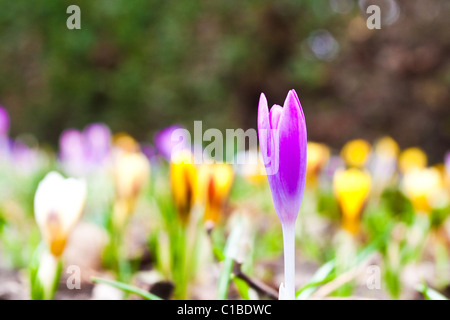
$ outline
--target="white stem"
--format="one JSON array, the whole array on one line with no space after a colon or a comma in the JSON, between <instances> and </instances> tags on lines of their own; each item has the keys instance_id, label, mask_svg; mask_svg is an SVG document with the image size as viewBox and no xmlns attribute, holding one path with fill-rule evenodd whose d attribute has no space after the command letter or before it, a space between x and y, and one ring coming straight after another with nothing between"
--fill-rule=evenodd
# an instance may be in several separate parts
<instances>
[{"instance_id":1,"label":"white stem","mask_svg":"<svg viewBox=\"0 0 450 320\"><path fill-rule=\"evenodd\" d=\"M283 235L284 255L284 271L285 275L284 282L284 290L285 296L282 298L289 300L295 300L295 223L283 223L282 226Z\"/></svg>"}]
</instances>

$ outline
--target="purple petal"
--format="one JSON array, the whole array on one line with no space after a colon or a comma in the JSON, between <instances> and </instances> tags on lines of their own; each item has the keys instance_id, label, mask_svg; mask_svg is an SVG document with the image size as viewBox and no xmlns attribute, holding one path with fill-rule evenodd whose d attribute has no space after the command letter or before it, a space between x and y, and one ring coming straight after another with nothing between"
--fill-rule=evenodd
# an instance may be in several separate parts
<instances>
[{"instance_id":1,"label":"purple petal","mask_svg":"<svg viewBox=\"0 0 450 320\"><path fill-rule=\"evenodd\" d=\"M276 165L275 160L276 157L275 152L275 141L273 137L274 131L275 130L271 130L270 115L268 109L267 99L264 94L261 94L259 103L258 112L258 118L257 120L260 149L263 159L264 165L266 169L267 175L272 175L274 170L271 168ZM273 112L277 114L277 111Z\"/></svg>"},{"instance_id":2,"label":"purple petal","mask_svg":"<svg viewBox=\"0 0 450 320\"><path fill-rule=\"evenodd\" d=\"M281 116L283 108L281 106L277 105L273 105L270 111L270 125L271 129L277 129L279 124L279 120Z\"/></svg>"},{"instance_id":3,"label":"purple petal","mask_svg":"<svg viewBox=\"0 0 450 320\"><path fill-rule=\"evenodd\" d=\"M4 107L0 105L0 135L4 136L8 133L10 125L10 121L8 113Z\"/></svg>"}]
</instances>

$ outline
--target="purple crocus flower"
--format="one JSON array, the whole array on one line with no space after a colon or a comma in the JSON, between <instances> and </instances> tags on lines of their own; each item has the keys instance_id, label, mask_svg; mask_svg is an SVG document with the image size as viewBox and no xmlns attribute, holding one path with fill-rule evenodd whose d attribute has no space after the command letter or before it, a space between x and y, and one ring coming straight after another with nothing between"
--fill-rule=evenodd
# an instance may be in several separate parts
<instances>
[{"instance_id":1,"label":"purple crocus flower","mask_svg":"<svg viewBox=\"0 0 450 320\"><path fill-rule=\"evenodd\" d=\"M8 113L4 107L0 105L0 136L6 136L8 133L10 125L10 121Z\"/></svg>"},{"instance_id":2,"label":"purple crocus flower","mask_svg":"<svg viewBox=\"0 0 450 320\"><path fill-rule=\"evenodd\" d=\"M110 152L111 140L111 132L109 128L105 124L101 123L94 123L89 125L84 129L83 133L85 141L85 151L87 154L86 156L91 164L95 166L103 165L108 156Z\"/></svg>"},{"instance_id":3,"label":"purple crocus flower","mask_svg":"<svg viewBox=\"0 0 450 320\"><path fill-rule=\"evenodd\" d=\"M187 136L188 132L186 129L178 125L172 125L156 133L154 140L155 145L158 151L162 156L168 160L170 160L173 152L180 151L187 149L190 149L190 137Z\"/></svg>"},{"instance_id":4,"label":"purple crocus flower","mask_svg":"<svg viewBox=\"0 0 450 320\"><path fill-rule=\"evenodd\" d=\"M274 205L277 214L281 222L283 231L285 274L285 283L280 288L280 299L295 299L295 223L303 197L306 177L306 159L307 133L305 120L301 105L295 90L290 90L282 107L274 104L269 113L267 100L264 94L260 96L258 112L258 132L261 151L265 165Z\"/></svg>"}]
</instances>

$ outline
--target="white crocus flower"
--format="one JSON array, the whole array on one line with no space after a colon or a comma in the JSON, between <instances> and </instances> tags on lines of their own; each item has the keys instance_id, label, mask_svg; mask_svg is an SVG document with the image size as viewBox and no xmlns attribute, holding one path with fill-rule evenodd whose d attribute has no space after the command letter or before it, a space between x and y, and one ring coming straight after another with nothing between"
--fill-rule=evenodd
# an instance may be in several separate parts
<instances>
[{"instance_id":1,"label":"white crocus flower","mask_svg":"<svg viewBox=\"0 0 450 320\"><path fill-rule=\"evenodd\" d=\"M59 257L65 248L66 242L70 232L79 219L82 213L86 199L87 189L85 181L72 178L66 179L56 172L49 172L46 176L39 184L35 196L34 204L35 214L35 218L49 250L55 257Z\"/></svg>"}]
</instances>

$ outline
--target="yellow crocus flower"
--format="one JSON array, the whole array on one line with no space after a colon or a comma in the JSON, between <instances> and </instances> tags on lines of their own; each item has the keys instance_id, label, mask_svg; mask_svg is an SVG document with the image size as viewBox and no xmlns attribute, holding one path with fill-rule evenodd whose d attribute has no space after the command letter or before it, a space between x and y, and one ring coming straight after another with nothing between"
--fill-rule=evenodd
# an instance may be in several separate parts
<instances>
[{"instance_id":1,"label":"yellow crocus flower","mask_svg":"<svg viewBox=\"0 0 450 320\"><path fill-rule=\"evenodd\" d=\"M402 186L404 192L411 201L416 211L424 213L429 213L433 207L435 207L442 193L444 185L441 175L438 169L432 167L432 168L419 169L407 171L403 177Z\"/></svg>"},{"instance_id":2,"label":"yellow crocus flower","mask_svg":"<svg viewBox=\"0 0 450 320\"><path fill-rule=\"evenodd\" d=\"M375 145L375 152L379 157L392 158L397 158L399 153L399 147L396 141L392 138L388 136L385 136L378 140Z\"/></svg>"},{"instance_id":3,"label":"yellow crocus flower","mask_svg":"<svg viewBox=\"0 0 450 320\"><path fill-rule=\"evenodd\" d=\"M329 147L324 144L320 143L312 142L307 142L307 168L306 181L307 185L312 186L310 185L315 185L317 181L317 177L320 173L322 169L328 161L330 156L330 151Z\"/></svg>"},{"instance_id":4,"label":"yellow crocus flower","mask_svg":"<svg viewBox=\"0 0 450 320\"><path fill-rule=\"evenodd\" d=\"M359 218L370 191L371 185L371 178L368 172L354 168L344 170L337 170L334 175L333 183L334 191L342 213L342 222L343 228L353 234L357 233L359 229Z\"/></svg>"},{"instance_id":5,"label":"yellow crocus flower","mask_svg":"<svg viewBox=\"0 0 450 320\"><path fill-rule=\"evenodd\" d=\"M197 197L197 169L193 162L193 157L191 153L186 151L178 153L173 157L170 166L170 177L172 193L178 213L184 224L187 220Z\"/></svg>"},{"instance_id":6,"label":"yellow crocus flower","mask_svg":"<svg viewBox=\"0 0 450 320\"><path fill-rule=\"evenodd\" d=\"M114 208L113 221L115 226L119 227L123 226L127 218L133 213L136 201L144 185L148 181L150 174L150 163L144 154L140 152L138 143L131 137L125 134L122 134L114 138L115 149L113 151L113 175L115 186L116 198L114 204Z\"/></svg>"},{"instance_id":7,"label":"yellow crocus flower","mask_svg":"<svg viewBox=\"0 0 450 320\"><path fill-rule=\"evenodd\" d=\"M341 156L344 161L348 167L353 167L362 168L366 163L369 157L371 149L370 143L365 140L361 139L356 139L351 141L350 141L345 144L341 151Z\"/></svg>"},{"instance_id":8,"label":"yellow crocus flower","mask_svg":"<svg viewBox=\"0 0 450 320\"><path fill-rule=\"evenodd\" d=\"M232 185L234 176L234 171L230 165L222 163L216 163L214 164L206 164L201 166L199 170L199 192L204 200L205 210L204 219L206 223L212 227L218 223L220 219L220 214L226 201Z\"/></svg>"},{"instance_id":9,"label":"yellow crocus flower","mask_svg":"<svg viewBox=\"0 0 450 320\"><path fill-rule=\"evenodd\" d=\"M427 162L428 162L426 153L418 147L413 147L403 150L399 157L399 167L400 171L404 174L414 169L423 169L427 166Z\"/></svg>"}]
</instances>

